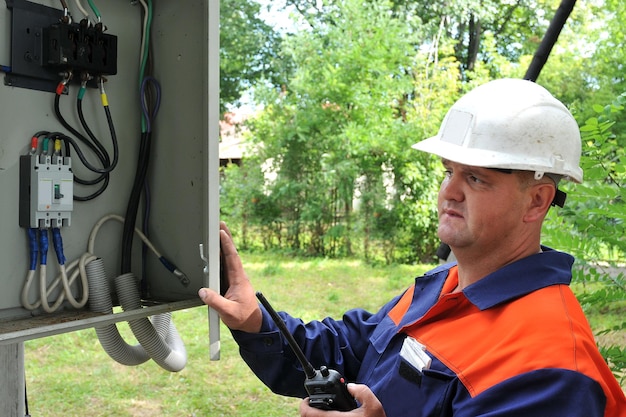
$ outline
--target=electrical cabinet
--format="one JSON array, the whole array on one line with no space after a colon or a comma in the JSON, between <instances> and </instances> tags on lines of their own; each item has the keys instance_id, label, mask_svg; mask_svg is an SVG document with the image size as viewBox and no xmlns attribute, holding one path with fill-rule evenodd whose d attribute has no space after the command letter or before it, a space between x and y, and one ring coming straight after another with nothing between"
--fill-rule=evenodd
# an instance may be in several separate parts
<instances>
[{"instance_id":1,"label":"electrical cabinet","mask_svg":"<svg viewBox=\"0 0 626 417\"><path fill-rule=\"evenodd\" d=\"M80 308L64 303L54 312L25 308L20 300L31 261L27 226L59 227L63 236L64 254L68 261L78 258L87 251L91 230L106 215L124 216L141 154L140 139L143 126L141 94L142 36L145 26L140 2L125 0L96 1L106 30L79 27L81 17L73 2L67 2L74 21L71 25L57 23L67 14L58 0L3 0L0 4L0 165L0 342L6 344L66 331L201 305L196 292L201 286L219 286L219 159L218 154L219 130L219 4L217 0L156 1L151 18L150 45L150 64L152 80L159 85L158 113L151 115L151 153L141 205L150 209L139 211L136 227L144 227L152 244L186 276L186 282L165 268L160 260L149 252L144 256L139 237L133 240L132 261L133 273L143 278L142 309L122 315L91 313L88 306ZM31 137L38 132L61 132L69 137L73 136L55 116L55 89L69 68L100 73L102 78L86 80L82 108L87 123L109 153L113 154L111 136L101 101L101 87L106 88L106 99L117 137L119 157L105 192L86 202L73 198L89 192L90 187L71 182L73 176L90 177L73 150L70 158L62 148L56 156L42 158L40 149L32 153ZM102 225L94 242L93 254L102 260L108 278L111 282L120 270L122 223L111 221ZM59 98L58 106L68 124L81 131L81 121L75 107L82 81L75 75ZM48 284L57 276L57 265L48 260ZM40 295L35 281L27 297L34 300ZM50 302L59 296L59 289L51 289ZM72 289L79 294L81 285L74 283Z\"/></svg>"}]
</instances>

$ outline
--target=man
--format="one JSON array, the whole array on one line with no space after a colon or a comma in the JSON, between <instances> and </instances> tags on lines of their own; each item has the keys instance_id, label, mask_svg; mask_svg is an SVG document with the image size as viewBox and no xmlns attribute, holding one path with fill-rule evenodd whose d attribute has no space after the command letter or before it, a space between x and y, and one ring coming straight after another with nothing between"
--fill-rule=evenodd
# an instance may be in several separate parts
<instances>
[{"instance_id":1,"label":"man","mask_svg":"<svg viewBox=\"0 0 626 417\"><path fill-rule=\"evenodd\" d=\"M375 314L360 310L349 310L339 322L329 318L306 324L281 312L286 324L314 366L327 365L358 384L349 384L349 390L362 406L350 412L324 411L309 407L306 398L300 406L302 417L364 416L534 416L626 417L626 398L597 349L586 318L569 287L573 257L540 245L541 225L550 206L564 203L564 194L557 188L559 180L583 181L579 162L581 147L579 128L568 110L543 88L529 81L507 79L488 82L465 95L451 107L437 135L413 146L441 157L446 173L438 195L439 238L450 246L458 262L443 265L416 279L410 288ZM239 344L243 358L262 381L279 394L305 397L302 370L265 311L259 307L226 227L222 225L221 240L230 286L224 298L209 289L199 290L203 301L217 310Z\"/></svg>"}]
</instances>

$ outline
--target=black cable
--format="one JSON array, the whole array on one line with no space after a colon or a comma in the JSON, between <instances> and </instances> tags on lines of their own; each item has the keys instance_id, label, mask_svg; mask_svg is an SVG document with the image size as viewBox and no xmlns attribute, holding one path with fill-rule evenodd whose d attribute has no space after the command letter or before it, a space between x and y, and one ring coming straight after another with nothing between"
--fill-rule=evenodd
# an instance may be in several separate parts
<instances>
[{"instance_id":1,"label":"black cable","mask_svg":"<svg viewBox=\"0 0 626 417\"><path fill-rule=\"evenodd\" d=\"M110 180L109 173L116 167L119 157L119 149L118 142L111 114L108 105L103 106L109 129L113 146L113 161L111 162L109 155L106 149L93 133L89 127L84 116L82 105L82 96L80 93L76 104L80 122L83 128L89 137L88 139L69 124L62 115L60 109L60 96L62 95L57 93L54 102L54 108L55 114L60 123L83 143L95 154L103 168L97 168L89 162L76 142L66 135L59 134L59 137L66 143L66 153L68 157L70 153L70 145L73 147L84 166L89 170L100 175L94 179L88 180L81 178L74 174L74 181L78 184L89 186L102 183L99 189L92 193L86 196L80 196L74 195L74 200L79 201L86 201L91 200L102 194L107 188Z\"/></svg>"},{"instance_id":2,"label":"black cable","mask_svg":"<svg viewBox=\"0 0 626 417\"><path fill-rule=\"evenodd\" d=\"M69 124L63 117L60 112L59 103L59 99L60 95L56 95L54 106L55 114L60 123L76 137L82 142L89 147L92 152L97 156L103 167L103 169L97 168L87 161L83 154L81 161L85 166L89 170L96 173L103 174L109 173L110 159L107 152L102 153L98 147ZM76 151L82 153L74 142L73 146Z\"/></svg>"},{"instance_id":3,"label":"black cable","mask_svg":"<svg viewBox=\"0 0 626 417\"><path fill-rule=\"evenodd\" d=\"M122 237L121 274L131 272L131 255L134 230L142 194L147 183L147 174L150 158L150 153L152 142L152 131L151 127L147 127L146 129L142 129L137 167L132 189L129 198L126 211ZM143 115L148 118L154 117L158 108L158 103L160 99L158 82L151 76L153 68L152 55L152 43L150 42L146 45L148 51L144 73L140 75L141 80L140 93ZM147 296L147 286L145 281L142 277L141 288L143 297ZM147 84L154 88L156 94L155 98ZM142 262L145 262L144 256L142 254ZM148 119L148 126L151 126L150 121ZM148 221L144 218L144 224ZM146 116L146 107L148 110Z\"/></svg>"},{"instance_id":4,"label":"black cable","mask_svg":"<svg viewBox=\"0 0 626 417\"><path fill-rule=\"evenodd\" d=\"M102 153L106 157L107 163L106 168L102 171L110 172L114 169L118 162L119 152L118 143L111 115L108 106L104 106L105 113L112 140L114 157L112 162L110 162L107 150L101 143L93 133L86 122L82 108L82 99L77 99L77 110L80 122L83 128L93 143Z\"/></svg>"},{"instance_id":5,"label":"black cable","mask_svg":"<svg viewBox=\"0 0 626 417\"><path fill-rule=\"evenodd\" d=\"M151 197L149 181L145 180L143 190L144 201L142 216L143 214L143 220L142 231L147 238L150 238L149 229L149 222L151 206L150 201ZM142 270L142 276L140 282L141 293L147 295L148 291L147 280L147 257L149 249L145 242L142 241L142 250L141 254Z\"/></svg>"},{"instance_id":6,"label":"black cable","mask_svg":"<svg viewBox=\"0 0 626 417\"><path fill-rule=\"evenodd\" d=\"M536 81L552 50L563 28L575 5L576 0L562 0L550 23L548 28L542 40L535 53L524 77L525 80Z\"/></svg>"},{"instance_id":7,"label":"black cable","mask_svg":"<svg viewBox=\"0 0 626 417\"><path fill-rule=\"evenodd\" d=\"M78 145L75 140L68 136L62 133L58 132L54 132L50 134L50 139L58 139L62 140L71 144L82 163L89 169L94 168L87 160L83 152ZM92 171L101 174L107 174L107 172Z\"/></svg>"},{"instance_id":8,"label":"black cable","mask_svg":"<svg viewBox=\"0 0 626 417\"><path fill-rule=\"evenodd\" d=\"M39 138L39 137L48 135L50 133L47 131L39 131L32 136L36 137Z\"/></svg>"},{"instance_id":9,"label":"black cable","mask_svg":"<svg viewBox=\"0 0 626 417\"><path fill-rule=\"evenodd\" d=\"M86 196L79 196L74 193L73 199L76 201L89 201L101 195L106 189L109 183L109 174L107 173L101 175L93 180L83 180L74 175L74 181L80 184L89 185L94 185L103 182L99 189L92 193ZM59 132L49 133L49 138L62 140L65 144L65 155L69 157L70 155L70 145L72 146L81 160L84 161L84 155L76 142L71 137Z\"/></svg>"},{"instance_id":10,"label":"black cable","mask_svg":"<svg viewBox=\"0 0 626 417\"><path fill-rule=\"evenodd\" d=\"M87 146L92 150L92 151L98 158L104 167L109 164L106 161L108 161L108 154L104 154L91 142L82 134L79 132L68 123L62 115L60 109L60 95L56 94L54 102L54 107L55 115L60 123L76 137Z\"/></svg>"},{"instance_id":11,"label":"black cable","mask_svg":"<svg viewBox=\"0 0 626 417\"><path fill-rule=\"evenodd\" d=\"M133 235L142 191L145 183L147 171L149 163L151 143L151 132L142 132L138 160L134 182L128 201L123 229L122 242L121 267L121 273L123 274L131 272L131 255Z\"/></svg>"},{"instance_id":12,"label":"black cable","mask_svg":"<svg viewBox=\"0 0 626 417\"><path fill-rule=\"evenodd\" d=\"M114 155L113 160L110 166L110 169L113 170L116 166L118 162L119 156L119 150L117 137L114 126L110 110L108 106L104 106L105 115L106 117L113 145L113 149Z\"/></svg>"},{"instance_id":13,"label":"black cable","mask_svg":"<svg viewBox=\"0 0 626 417\"><path fill-rule=\"evenodd\" d=\"M101 177L104 181L99 189L94 192L93 193L86 196L77 196L75 193L72 200L84 202L85 201L89 201L94 199L103 193L107 188L109 184L110 179L108 174L106 174Z\"/></svg>"},{"instance_id":14,"label":"black cable","mask_svg":"<svg viewBox=\"0 0 626 417\"><path fill-rule=\"evenodd\" d=\"M75 175L74 176L74 181L79 184L84 185L94 185L99 183L104 180L108 177L108 174L101 174L96 178L92 180L85 180L80 178ZM65 147L65 155L69 157L70 155L71 157L71 147L70 149L71 144L70 141L64 141ZM58 137L62 140L64 138ZM65 137L65 135L61 134L61 135Z\"/></svg>"}]
</instances>

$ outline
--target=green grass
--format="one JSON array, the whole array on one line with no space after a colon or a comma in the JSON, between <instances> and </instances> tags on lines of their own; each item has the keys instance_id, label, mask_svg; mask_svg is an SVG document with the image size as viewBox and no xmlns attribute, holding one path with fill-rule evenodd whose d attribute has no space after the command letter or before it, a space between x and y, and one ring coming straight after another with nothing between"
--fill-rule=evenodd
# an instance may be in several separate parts
<instances>
[{"instance_id":1,"label":"green grass","mask_svg":"<svg viewBox=\"0 0 626 417\"><path fill-rule=\"evenodd\" d=\"M274 395L256 378L239 357L237 347L227 329L222 324L221 361L209 361L207 308L201 307L173 313L173 319L186 345L189 360L186 368L177 373L168 373L151 361L137 367L127 367L117 364L104 353L92 329L84 330L26 342L26 376L30 415L51 417L88 416L142 417L147 416L230 416L271 417L296 416L300 400ZM429 266L408 266L372 267L354 260L298 259L271 255L243 253L242 257L248 274L255 288L263 292L276 309L287 311L306 320L319 319L328 316L338 317L349 308L360 307L374 311L409 285L414 277L427 270ZM616 319L610 311L592 317L591 322L598 326ZM119 326L128 343L136 343L126 323Z\"/></svg>"}]
</instances>

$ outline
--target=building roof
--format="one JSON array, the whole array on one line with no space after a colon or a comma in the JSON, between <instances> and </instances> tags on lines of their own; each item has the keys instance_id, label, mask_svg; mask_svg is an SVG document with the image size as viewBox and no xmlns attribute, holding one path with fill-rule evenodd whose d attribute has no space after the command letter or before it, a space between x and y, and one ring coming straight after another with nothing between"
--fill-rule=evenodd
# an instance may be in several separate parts
<instances>
[{"instance_id":1,"label":"building roof","mask_svg":"<svg viewBox=\"0 0 626 417\"><path fill-rule=\"evenodd\" d=\"M242 159L246 149L245 139L243 134L247 129L243 124L250 114L242 111L225 113L223 118L220 122L220 134L221 140L219 146L219 156L220 160L238 160Z\"/></svg>"}]
</instances>

